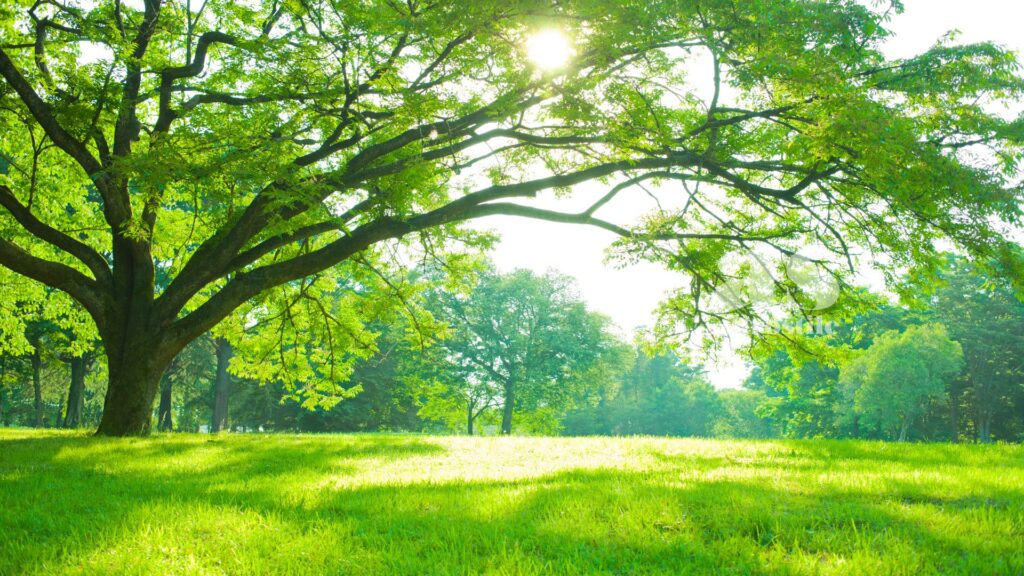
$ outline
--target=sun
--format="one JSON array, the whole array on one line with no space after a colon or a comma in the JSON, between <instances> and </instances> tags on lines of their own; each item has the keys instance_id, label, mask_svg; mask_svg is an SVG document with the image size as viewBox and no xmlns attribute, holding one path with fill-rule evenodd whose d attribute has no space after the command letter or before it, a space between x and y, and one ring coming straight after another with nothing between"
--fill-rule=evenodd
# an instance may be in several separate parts
<instances>
[{"instance_id":1,"label":"sun","mask_svg":"<svg viewBox=\"0 0 1024 576\"><path fill-rule=\"evenodd\" d=\"M527 39L525 47L529 61L538 68L545 71L550 71L564 68L574 53L572 44L567 36L558 30L545 30L536 33Z\"/></svg>"}]
</instances>

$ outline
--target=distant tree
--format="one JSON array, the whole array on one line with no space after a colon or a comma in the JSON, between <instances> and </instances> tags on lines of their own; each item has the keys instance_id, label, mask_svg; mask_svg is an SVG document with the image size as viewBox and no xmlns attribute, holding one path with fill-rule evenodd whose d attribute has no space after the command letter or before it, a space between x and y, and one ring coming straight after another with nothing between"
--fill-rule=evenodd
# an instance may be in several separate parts
<instances>
[{"instance_id":1,"label":"distant tree","mask_svg":"<svg viewBox=\"0 0 1024 576\"><path fill-rule=\"evenodd\" d=\"M744 384L744 388L765 392L764 401L757 413L774 421L781 436L794 438L841 437L877 437L874 431L860 425L859 414L854 410L853 399L839 383L839 364L851 353L868 348L879 335L891 330L903 331L907 326L923 322L918 314L904 308L883 303L875 298L875 302L865 310L853 316L851 321L837 323L830 334L811 335L795 334L768 334L764 341L772 344L756 353L754 370Z\"/></svg>"},{"instance_id":2,"label":"distant tree","mask_svg":"<svg viewBox=\"0 0 1024 576\"><path fill-rule=\"evenodd\" d=\"M614 339L607 333L609 321L604 317L588 311L567 277L551 273L539 276L523 269L506 275L486 272L471 292L464 296L441 291L435 294L432 305L435 315L451 323L452 334L440 341L452 361L465 370L467 414L470 421L474 418L470 413L474 408L489 404L492 400L477 393L486 389L500 398L502 434L512 433L514 411L545 408L560 411L570 407L582 388L589 385L587 375L598 364L609 359L615 347Z\"/></svg>"},{"instance_id":3,"label":"distant tree","mask_svg":"<svg viewBox=\"0 0 1024 576\"><path fill-rule=\"evenodd\" d=\"M216 363L216 369L212 393L213 397L213 403L210 430L212 432L228 431L228 415L232 381L232 377L228 370L230 362L234 354L231 344L225 339L217 336L214 340Z\"/></svg>"},{"instance_id":4,"label":"distant tree","mask_svg":"<svg viewBox=\"0 0 1024 576\"><path fill-rule=\"evenodd\" d=\"M718 396L722 406L722 414L715 422L712 429L713 435L718 437L762 439L775 437L778 433L774 420L770 417L762 416L758 409L766 403L766 395L764 391L746 390L726 390L718 390Z\"/></svg>"},{"instance_id":5,"label":"distant tree","mask_svg":"<svg viewBox=\"0 0 1024 576\"><path fill-rule=\"evenodd\" d=\"M724 415L722 403L714 388L706 381L701 370L683 363L673 353L658 353L651 355L641 346L634 349L632 366L622 374L620 385L608 389L613 393L606 396L595 406L584 406L570 413L565 420L566 432L573 435L609 434L614 435L707 436L713 435L716 424Z\"/></svg>"},{"instance_id":6,"label":"distant tree","mask_svg":"<svg viewBox=\"0 0 1024 576\"><path fill-rule=\"evenodd\" d=\"M863 353L842 367L840 377L841 384L852 392L856 411L869 422L875 423L888 431L891 436L901 441L906 441L914 421L923 414L930 400L945 396L947 382L963 368L963 355L960 345L949 338L944 327L936 324L909 327L902 333L893 331L883 334Z\"/></svg>"},{"instance_id":7,"label":"distant tree","mask_svg":"<svg viewBox=\"0 0 1024 576\"><path fill-rule=\"evenodd\" d=\"M1008 283L963 259L952 258L939 274L940 288L927 296L925 304L935 319L945 325L951 337L962 346L965 363L964 379L967 385L956 387L950 403L956 410L964 402L971 417L976 438L983 443L991 442L994 425L1002 429L1001 439L1015 439L1014 432L1021 433L1021 388L1024 383L1024 305Z\"/></svg>"}]
</instances>

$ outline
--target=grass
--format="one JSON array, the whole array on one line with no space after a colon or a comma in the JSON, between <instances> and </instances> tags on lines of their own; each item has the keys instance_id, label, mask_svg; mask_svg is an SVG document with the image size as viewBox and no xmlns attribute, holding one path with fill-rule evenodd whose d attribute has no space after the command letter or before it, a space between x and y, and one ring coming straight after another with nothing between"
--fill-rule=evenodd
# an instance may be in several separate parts
<instances>
[{"instance_id":1,"label":"grass","mask_svg":"<svg viewBox=\"0 0 1024 576\"><path fill-rule=\"evenodd\" d=\"M374 435L337 436L167 435L147 439L101 440L81 434L0 430L0 574L855 574L1024 574L1024 448L1017 446L900 445L844 441L738 442L641 438L624 439L475 438Z\"/></svg>"}]
</instances>

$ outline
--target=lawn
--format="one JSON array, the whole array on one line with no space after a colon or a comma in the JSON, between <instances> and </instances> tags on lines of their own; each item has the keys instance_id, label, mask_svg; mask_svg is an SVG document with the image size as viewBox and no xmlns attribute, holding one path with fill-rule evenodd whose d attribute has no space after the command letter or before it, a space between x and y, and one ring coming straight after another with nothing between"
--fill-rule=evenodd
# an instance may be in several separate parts
<instances>
[{"instance_id":1,"label":"lawn","mask_svg":"<svg viewBox=\"0 0 1024 576\"><path fill-rule=\"evenodd\" d=\"M0 430L0 574L898 574L1024 574L1024 448L1016 446L901 445L843 441L743 442L642 438L621 439L485 438L373 435L332 436L260 435L163 435L148 439L102 440L81 434Z\"/></svg>"}]
</instances>

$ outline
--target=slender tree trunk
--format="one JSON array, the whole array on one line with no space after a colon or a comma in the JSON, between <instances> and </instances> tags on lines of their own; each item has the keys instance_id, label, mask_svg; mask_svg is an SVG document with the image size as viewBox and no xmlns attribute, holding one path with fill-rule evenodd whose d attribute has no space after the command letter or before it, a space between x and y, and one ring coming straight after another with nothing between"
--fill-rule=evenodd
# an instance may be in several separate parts
<instances>
[{"instance_id":1,"label":"slender tree trunk","mask_svg":"<svg viewBox=\"0 0 1024 576\"><path fill-rule=\"evenodd\" d=\"M72 357L70 360L71 379L67 401L67 408L62 426L65 428L78 428L81 424L82 416L84 409L84 398L85 384L87 372L87 359L84 357Z\"/></svg>"},{"instance_id":2,"label":"slender tree trunk","mask_svg":"<svg viewBox=\"0 0 1024 576\"><path fill-rule=\"evenodd\" d=\"M170 378L163 378L158 409L158 430L162 432L169 432L173 431L172 407L172 401L173 383Z\"/></svg>"},{"instance_id":3,"label":"slender tree trunk","mask_svg":"<svg viewBox=\"0 0 1024 576\"><path fill-rule=\"evenodd\" d=\"M227 430L228 424L228 414L231 379L228 370L230 360L233 355L233 351L229 342L222 338L215 340L217 364L216 375L214 386L214 399L211 432L217 432Z\"/></svg>"},{"instance_id":4,"label":"slender tree trunk","mask_svg":"<svg viewBox=\"0 0 1024 576\"><path fill-rule=\"evenodd\" d=\"M992 442L991 435L991 422L992 418L990 413L982 413L979 419L978 433L979 441L982 443L987 444Z\"/></svg>"},{"instance_id":5,"label":"slender tree trunk","mask_svg":"<svg viewBox=\"0 0 1024 576\"><path fill-rule=\"evenodd\" d=\"M904 418L903 422L902 422L898 439L899 442L903 442L907 441L908 436L911 423L910 418Z\"/></svg>"},{"instance_id":6,"label":"slender tree trunk","mask_svg":"<svg viewBox=\"0 0 1024 576\"><path fill-rule=\"evenodd\" d=\"M473 403L467 403L467 432L469 436L474 436L474 407Z\"/></svg>"},{"instance_id":7,"label":"slender tree trunk","mask_svg":"<svg viewBox=\"0 0 1024 576\"><path fill-rule=\"evenodd\" d=\"M951 442L955 443L959 443L959 398L957 393L952 392L949 399L950 405L950 415L951 423L950 428L951 438Z\"/></svg>"},{"instance_id":8,"label":"slender tree trunk","mask_svg":"<svg viewBox=\"0 0 1024 576\"><path fill-rule=\"evenodd\" d=\"M42 395L41 384L41 358L40 343L37 341L33 343L33 351L31 357L32 378L34 394L34 428L42 428L44 424L44 419Z\"/></svg>"},{"instance_id":9,"label":"slender tree trunk","mask_svg":"<svg viewBox=\"0 0 1024 576\"><path fill-rule=\"evenodd\" d=\"M511 383L507 383L505 386L505 390L501 431L502 435L510 435L512 431L512 424L515 399L515 386Z\"/></svg>"}]
</instances>

